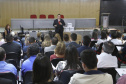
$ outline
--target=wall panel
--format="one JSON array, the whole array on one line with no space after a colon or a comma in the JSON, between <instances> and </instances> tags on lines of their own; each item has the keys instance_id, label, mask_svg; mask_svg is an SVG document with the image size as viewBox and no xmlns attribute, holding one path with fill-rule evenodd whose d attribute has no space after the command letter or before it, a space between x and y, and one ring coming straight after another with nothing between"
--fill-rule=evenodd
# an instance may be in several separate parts
<instances>
[{"instance_id":1,"label":"wall panel","mask_svg":"<svg viewBox=\"0 0 126 84\"><path fill-rule=\"evenodd\" d=\"M100 0L0 0L0 27L4 27L8 22L10 25L10 19L13 18L30 18L31 13L32 14L36 14L39 19L39 17L40 14L47 14L45 15L54 14L56 19L58 13L64 14L65 18L96 18L96 24L98 27L99 23L99 16L100 4Z\"/></svg>"}]
</instances>

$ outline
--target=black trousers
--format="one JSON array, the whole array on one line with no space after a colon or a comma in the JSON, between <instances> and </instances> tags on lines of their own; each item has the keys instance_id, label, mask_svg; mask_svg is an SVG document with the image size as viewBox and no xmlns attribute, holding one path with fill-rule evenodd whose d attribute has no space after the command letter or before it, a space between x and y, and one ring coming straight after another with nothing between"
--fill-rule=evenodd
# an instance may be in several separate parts
<instances>
[{"instance_id":1,"label":"black trousers","mask_svg":"<svg viewBox=\"0 0 126 84\"><path fill-rule=\"evenodd\" d=\"M63 41L63 29L59 29L59 30L54 32L59 33L60 36L62 41Z\"/></svg>"}]
</instances>

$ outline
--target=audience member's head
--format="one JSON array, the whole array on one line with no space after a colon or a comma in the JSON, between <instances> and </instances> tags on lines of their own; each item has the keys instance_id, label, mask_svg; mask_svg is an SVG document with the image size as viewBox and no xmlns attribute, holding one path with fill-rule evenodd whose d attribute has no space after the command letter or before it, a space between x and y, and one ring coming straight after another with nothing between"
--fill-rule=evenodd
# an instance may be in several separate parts
<instances>
[{"instance_id":1,"label":"audience member's head","mask_svg":"<svg viewBox=\"0 0 126 84\"><path fill-rule=\"evenodd\" d=\"M86 72L92 70L97 70L97 59L95 51L91 50L92 49L89 49L82 51L80 55L81 57L82 62L82 66L85 71Z\"/></svg>"},{"instance_id":2,"label":"audience member's head","mask_svg":"<svg viewBox=\"0 0 126 84\"><path fill-rule=\"evenodd\" d=\"M97 40L98 38L98 33L97 32L93 32L92 35L92 39Z\"/></svg>"},{"instance_id":3,"label":"audience member's head","mask_svg":"<svg viewBox=\"0 0 126 84\"><path fill-rule=\"evenodd\" d=\"M77 34L76 33L72 33L70 37L71 39L71 41L76 41L77 39Z\"/></svg>"},{"instance_id":4,"label":"audience member's head","mask_svg":"<svg viewBox=\"0 0 126 84\"><path fill-rule=\"evenodd\" d=\"M58 42L56 47L54 51L55 51L55 54L60 55L64 55L65 53L65 48L66 50L65 43L63 42Z\"/></svg>"},{"instance_id":5,"label":"audience member's head","mask_svg":"<svg viewBox=\"0 0 126 84\"><path fill-rule=\"evenodd\" d=\"M58 41L62 41L59 33L56 33L55 36L58 40Z\"/></svg>"},{"instance_id":6,"label":"audience member's head","mask_svg":"<svg viewBox=\"0 0 126 84\"><path fill-rule=\"evenodd\" d=\"M36 42L36 39L34 37L30 37L29 40L30 45L31 44Z\"/></svg>"},{"instance_id":7,"label":"audience member's head","mask_svg":"<svg viewBox=\"0 0 126 84\"><path fill-rule=\"evenodd\" d=\"M88 46L89 46L90 42L91 42L91 38L90 37L86 35L86 36L83 37L83 45Z\"/></svg>"},{"instance_id":8,"label":"audience member's head","mask_svg":"<svg viewBox=\"0 0 126 84\"><path fill-rule=\"evenodd\" d=\"M50 34L46 34L44 37L44 41L51 41L51 39L49 35Z\"/></svg>"},{"instance_id":9,"label":"audience member's head","mask_svg":"<svg viewBox=\"0 0 126 84\"><path fill-rule=\"evenodd\" d=\"M107 39L107 35L105 31L101 31L101 39Z\"/></svg>"},{"instance_id":10,"label":"audience member's head","mask_svg":"<svg viewBox=\"0 0 126 84\"><path fill-rule=\"evenodd\" d=\"M13 40L13 36L11 34L7 34L5 38L6 40L6 42L12 42Z\"/></svg>"},{"instance_id":11,"label":"audience member's head","mask_svg":"<svg viewBox=\"0 0 126 84\"><path fill-rule=\"evenodd\" d=\"M103 51L109 54L112 54L113 50L114 52L115 45L110 41L106 41L108 42L104 42L102 47Z\"/></svg>"},{"instance_id":12,"label":"audience member's head","mask_svg":"<svg viewBox=\"0 0 126 84\"><path fill-rule=\"evenodd\" d=\"M5 50L1 47L0 48L0 61L5 61L6 55L6 54Z\"/></svg>"},{"instance_id":13,"label":"audience member's head","mask_svg":"<svg viewBox=\"0 0 126 84\"><path fill-rule=\"evenodd\" d=\"M117 37L117 32L112 32L111 35L112 39L116 39Z\"/></svg>"},{"instance_id":14,"label":"audience member's head","mask_svg":"<svg viewBox=\"0 0 126 84\"><path fill-rule=\"evenodd\" d=\"M64 41L67 41L65 42L69 41L69 35L68 34L64 34Z\"/></svg>"},{"instance_id":15,"label":"audience member's head","mask_svg":"<svg viewBox=\"0 0 126 84\"><path fill-rule=\"evenodd\" d=\"M14 38L14 41L18 41L19 39L17 35L16 35L12 38Z\"/></svg>"},{"instance_id":16,"label":"audience member's head","mask_svg":"<svg viewBox=\"0 0 126 84\"><path fill-rule=\"evenodd\" d=\"M117 38L122 38L122 33L118 31L117 34Z\"/></svg>"},{"instance_id":17,"label":"audience member's head","mask_svg":"<svg viewBox=\"0 0 126 84\"><path fill-rule=\"evenodd\" d=\"M77 69L77 68L79 64L81 68L81 65L78 58L78 52L76 48L77 47L75 47L72 45L68 45L68 47L66 49L65 53L64 60L67 60L67 64L65 68L66 70L69 69Z\"/></svg>"},{"instance_id":18,"label":"audience member's head","mask_svg":"<svg viewBox=\"0 0 126 84\"><path fill-rule=\"evenodd\" d=\"M51 41L52 41L52 45L57 45L58 41L59 40L55 37L53 37Z\"/></svg>"},{"instance_id":19,"label":"audience member's head","mask_svg":"<svg viewBox=\"0 0 126 84\"><path fill-rule=\"evenodd\" d=\"M106 33L108 37L110 35L110 31L106 29Z\"/></svg>"},{"instance_id":20,"label":"audience member's head","mask_svg":"<svg viewBox=\"0 0 126 84\"><path fill-rule=\"evenodd\" d=\"M43 56L43 55L39 53L36 58L33 64L33 83L42 84L44 84L48 83L48 82L50 79L52 75L52 66L49 59L45 56Z\"/></svg>"},{"instance_id":21,"label":"audience member's head","mask_svg":"<svg viewBox=\"0 0 126 84\"><path fill-rule=\"evenodd\" d=\"M29 40L30 36L31 35L27 34L25 36L25 46L29 45Z\"/></svg>"},{"instance_id":22,"label":"audience member's head","mask_svg":"<svg viewBox=\"0 0 126 84\"><path fill-rule=\"evenodd\" d=\"M42 37L41 36L41 32L38 32L37 35L38 38Z\"/></svg>"},{"instance_id":23,"label":"audience member's head","mask_svg":"<svg viewBox=\"0 0 126 84\"><path fill-rule=\"evenodd\" d=\"M35 44L33 44L29 46L28 49L27 53L28 57L33 56L38 54L40 49L39 50L39 45Z\"/></svg>"}]
</instances>

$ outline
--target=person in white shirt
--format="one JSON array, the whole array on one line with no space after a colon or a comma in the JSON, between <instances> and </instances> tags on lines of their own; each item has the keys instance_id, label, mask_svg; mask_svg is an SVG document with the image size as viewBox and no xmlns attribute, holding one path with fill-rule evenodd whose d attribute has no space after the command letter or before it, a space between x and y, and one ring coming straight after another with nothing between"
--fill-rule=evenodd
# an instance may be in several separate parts
<instances>
[{"instance_id":1,"label":"person in white shirt","mask_svg":"<svg viewBox=\"0 0 126 84\"><path fill-rule=\"evenodd\" d=\"M81 53L80 57L81 55L82 65L82 66L85 71L85 72L86 73L82 74L77 73L72 76L70 81L69 84L113 84L112 76L106 73L100 72L102 71L97 70L97 59L96 54L93 50L89 49L90 50L85 50Z\"/></svg>"},{"instance_id":2,"label":"person in white shirt","mask_svg":"<svg viewBox=\"0 0 126 84\"><path fill-rule=\"evenodd\" d=\"M105 31L101 31L101 39L98 39L97 43L96 44L97 48L101 43L103 43L107 41L107 36Z\"/></svg>"},{"instance_id":3,"label":"person in white shirt","mask_svg":"<svg viewBox=\"0 0 126 84\"><path fill-rule=\"evenodd\" d=\"M112 42L108 41L108 42L103 43L102 52L100 55L97 55L98 62L97 67L100 68L105 68L116 67L114 68L118 67L118 63L117 58L116 56L112 56L112 52L114 51L115 46Z\"/></svg>"},{"instance_id":4,"label":"person in white shirt","mask_svg":"<svg viewBox=\"0 0 126 84\"><path fill-rule=\"evenodd\" d=\"M110 41L114 43L114 45L122 45L122 41L117 38L117 32L114 32L111 34L112 40ZM117 47L118 51L122 50L121 49L121 47Z\"/></svg>"}]
</instances>

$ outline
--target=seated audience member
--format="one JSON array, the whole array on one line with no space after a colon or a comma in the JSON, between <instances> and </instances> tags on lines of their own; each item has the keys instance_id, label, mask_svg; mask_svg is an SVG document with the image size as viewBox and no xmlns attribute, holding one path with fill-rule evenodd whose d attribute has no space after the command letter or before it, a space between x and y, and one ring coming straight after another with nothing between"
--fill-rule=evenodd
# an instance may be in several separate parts
<instances>
[{"instance_id":1,"label":"seated audience member","mask_svg":"<svg viewBox=\"0 0 126 84\"><path fill-rule=\"evenodd\" d=\"M41 36L41 32L38 31L37 34L37 36L36 40L39 46L41 46L42 42Z\"/></svg>"},{"instance_id":2,"label":"seated audience member","mask_svg":"<svg viewBox=\"0 0 126 84\"><path fill-rule=\"evenodd\" d=\"M52 73L53 69L52 71L52 66L49 59L45 56L41 56L43 55L39 53L36 58L33 64L33 83L30 84L63 84L61 82L57 81L52 81L53 79L53 71Z\"/></svg>"},{"instance_id":3,"label":"seated audience member","mask_svg":"<svg viewBox=\"0 0 126 84\"><path fill-rule=\"evenodd\" d=\"M122 34L119 30L117 33L117 39L121 41L122 41L123 44Z\"/></svg>"},{"instance_id":4,"label":"seated audience member","mask_svg":"<svg viewBox=\"0 0 126 84\"><path fill-rule=\"evenodd\" d=\"M21 43L18 41L20 41L18 37L18 36L15 35L14 38L13 42L18 44L22 47Z\"/></svg>"},{"instance_id":5,"label":"seated audience member","mask_svg":"<svg viewBox=\"0 0 126 84\"><path fill-rule=\"evenodd\" d=\"M111 39L110 35L110 31L108 30L106 30L107 40L108 41L112 40Z\"/></svg>"},{"instance_id":6,"label":"seated audience member","mask_svg":"<svg viewBox=\"0 0 126 84\"><path fill-rule=\"evenodd\" d=\"M106 73L100 72L102 71L97 70L97 60L96 53L92 50L85 50L81 53L80 57L81 55L82 65L82 66L85 72L86 73L82 74L77 73L72 76L70 81L69 84L113 84L112 76Z\"/></svg>"},{"instance_id":7,"label":"seated audience member","mask_svg":"<svg viewBox=\"0 0 126 84\"><path fill-rule=\"evenodd\" d=\"M76 47L74 47L73 45L70 45L66 48L66 51L65 51L64 61L61 61L57 64L57 66L56 66L56 70L58 73L60 73L62 70L79 70L82 69L81 63L80 62L78 58L78 53ZM57 76L57 79L58 79L58 76ZM58 74L59 75L59 74Z\"/></svg>"},{"instance_id":8,"label":"seated audience member","mask_svg":"<svg viewBox=\"0 0 126 84\"><path fill-rule=\"evenodd\" d=\"M123 40L126 40L126 29L124 29L122 37L123 37Z\"/></svg>"},{"instance_id":9,"label":"seated audience member","mask_svg":"<svg viewBox=\"0 0 126 84\"><path fill-rule=\"evenodd\" d=\"M96 44L96 46L98 46L102 43L106 42L107 40L107 36L105 32L106 31L101 31L101 38L99 39L98 40Z\"/></svg>"},{"instance_id":10,"label":"seated audience member","mask_svg":"<svg viewBox=\"0 0 126 84\"><path fill-rule=\"evenodd\" d=\"M110 41L114 43L114 45L122 45L122 41L118 39L118 35L117 34L119 33L116 32L114 32L111 34L112 40ZM121 49L121 47L117 47L118 51L122 50Z\"/></svg>"},{"instance_id":11,"label":"seated audience member","mask_svg":"<svg viewBox=\"0 0 126 84\"><path fill-rule=\"evenodd\" d=\"M3 49L7 52L5 53L14 52L18 54L21 54L21 46L18 44L13 42L13 36L10 34L8 34L8 36L7 34L5 38L7 43L4 44L0 46L3 48L5 48Z\"/></svg>"},{"instance_id":12,"label":"seated audience member","mask_svg":"<svg viewBox=\"0 0 126 84\"><path fill-rule=\"evenodd\" d=\"M76 43L77 38L77 34L76 33L72 33L70 37L70 41L72 41L68 44L70 45L74 45L76 48L80 47L80 45Z\"/></svg>"},{"instance_id":13,"label":"seated audience member","mask_svg":"<svg viewBox=\"0 0 126 84\"><path fill-rule=\"evenodd\" d=\"M34 37L30 37L28 40L29 45L25 46L24 45L23 52L27 52L27 50L30 45L35 43L36 41Z\"/></svg>"},{"instance_id":14,"label":"seated audience member","mask_svg":"<svg viewBox=\"0 0 126 84\"><path fill-rule=\"evenodd\" d=\"M61 40L62 42L61 37L59 33L56 33L55 36L58 40L59 43Z\"/></svg>"},{"instance_id":15,"label":"seated audience member","mask_svg":"<svg viewBox=\"0 0 126 84\"><path fill-rule=\"evenodd\" d=\"M13 84L12 80L4 78L0 78L0 83L3 84Z\"/></svg>"},{"instance_id":16,"label":"seated audience member","mask_svg":"<svg viewBox=\"0 0 126 84\"><path fill-rule=\"evenodd\" d=\"M66 48L64 42L58 42L56 47L54 51L54 55L51 55L50 57L50 61L56 58L64 58L65 50Z\"/></svg>"},{"instance_id":17,"label":"seated audience member","mask_svg":"<svg viewBox=\"0 0 126 84\"><path fill-rule=\"evenodd\" d=\"M69 36L70 35L66 34L64 36L64 42L67 48L67 46L68 46L70 42L69 40Z\"/></svg>"},{"instance_id":18,"label":"seated audience member","mask_svg":"<svg viewBox=\"0 0 126 84\"><path fill-rule=\"evenodd\" d=\"M89 49L91 49L89 46L91 41L90 37L86 35L86 36L83 37L83 46L82 46L78 48L77 49L80 57L80 53L84 50Z\"/></svg>"},{"instance_id":19,"label":"seated audience member","mask_svg":"<svg viewBox=\"0 0 126 84\"><path fill-rule=\"evenodd\" d=\"M46 53L47 52L54 51L54 49L55 49L58 42L58 39L55 37L53 37L51 41L51 46L47 47L45 47L44 52Z\"/></svg>"},{"instance_id":20,"label":"seated audience member","mask_svg":"<svg viewBox=\"0 0 126 84\"><path fill-rule=\"evenodd\" d=\"M109 42L105 42L103 43L102 52L100 55L97 55L98 61L97 67L99 68L103 68L116 67L114 68L118 67L118 65L117 61L118 63L117 58L116 56L112 56L112 52L114 51L115 46L112 42L108 41Z\"/></svg>"},{"instance_id":21,"label":"seated audience member","mask_svg":"<svg viewBox=\"0 0 126 84\"><path fill-rule=\"evenodd\" d=\"M5 43L6 43L4 39L3 38L2 34L0 32L0 46Z\"/></svg>"},{"instance_id":22,"label":"seated audience member","mask_svg":"<svg viewBox=\"0 0 126 84\"><path fill-rule=\"evenodd\" d=\"M8 72L12 72L13 74L17 75L17 70L14 65L6 63L5 61L6 57L6 53L4 49L1 47L0 48L0 73Z\"/></svg>"},{"instance_id":23,"label":"seated audience member","mask_svg":"<svg viewBox=\"0 0 126 84\"><path fill-rule=\"evenodd\" d=\"M97 41L98 39L98 32L93 32L92 35L91 41Z\"/></svg>"},{"instance_id":24,"label":"seated audience member","mask_svg":"<svg viewBox=\"0 0 126 84\"><path fill-rule=\"evenodd\" d=\"M118 80L116 84L126 84L126 74L122 76L121 76Z\"/></svg>"},{"instance_id":25,"label":"seated audience member","mask_svg":"<svg viewBox=\"0 0 126 84\"><path fill-rule=\"evenodd\" d=\"M48 47L51 46L51 39L49 35L50 34L46 34L44 37L44 41L42 43L42 48Z\"/></svg>"},{"instance_id":26,"label":"seated audience member","mask_svg":"<svg viewBox=\"0 0 126 84\"><path fill-rule=\"evenodd\" d=\"M24 36L21 40L23 44L23 46L26 46L30 44L28 43L30 35L28 34L26 34L25 37Z\"/></svg>"},{"instance_id":27,"label":"seated audience member","mask_svg":"<svg viewBox=\"0 0 126 84\"><path fill-rule=\"evenodd\" d=\"M39 52L39 46L37 44L33 44L28 47L28 52L27 53L29 58L23 62L21 69L22 73L23 76L25 73L25 72L32 70L33 63L36 57L36 56Z\"/></svg>"}]
</instances>

